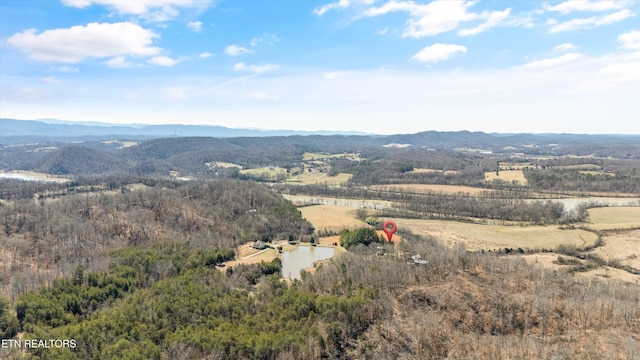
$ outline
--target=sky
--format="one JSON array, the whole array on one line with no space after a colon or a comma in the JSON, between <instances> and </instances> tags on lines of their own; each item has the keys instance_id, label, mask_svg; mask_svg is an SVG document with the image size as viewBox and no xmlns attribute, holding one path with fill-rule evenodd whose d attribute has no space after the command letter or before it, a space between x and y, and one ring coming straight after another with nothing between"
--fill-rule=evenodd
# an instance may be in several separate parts
<instances>
[{"instance_id":1,"label":"sky","mask_svg":"<svg viewBox=\"0 0 640 360\"><path fill-rule=\"evenodd\" d=\"M202 124L241 128L359 131L382 134L404 134L431 130L518 133L640 134L640 1L501 1L491 0L469 1L343 0L336 1L284 0L4 0L0 1L0 117L25 120L46 119L147 124Z\"/></svg>"}]
</instances>

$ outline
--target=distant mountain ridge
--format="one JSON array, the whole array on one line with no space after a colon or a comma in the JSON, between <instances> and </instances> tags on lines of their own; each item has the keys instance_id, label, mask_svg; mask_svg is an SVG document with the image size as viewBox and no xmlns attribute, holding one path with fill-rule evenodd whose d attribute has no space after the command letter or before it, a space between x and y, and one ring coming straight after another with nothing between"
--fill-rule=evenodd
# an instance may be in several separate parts
<instances>
[{"instance_id":1,"label":"distant mountain ridge","mask_svg":"<svg viewBox=\"0 0 640 360\"><path fill-rule=\"evenodd\" d=\"M183 125L179 124L159 125L146 125L142 124L124 125L95 122L74 122L50 119L40 120L20 120L1 118L0 123L0 138L16 137L46 140L64 138L72 138L89 137L106 139L116 137L125 137L133 139L140 138L157 138L202 136L223 138L240 137L262 137L304 135L372 135L363 132L327 131L303 131L231 128L213 125Z\"/></svg>"}]
</instances>

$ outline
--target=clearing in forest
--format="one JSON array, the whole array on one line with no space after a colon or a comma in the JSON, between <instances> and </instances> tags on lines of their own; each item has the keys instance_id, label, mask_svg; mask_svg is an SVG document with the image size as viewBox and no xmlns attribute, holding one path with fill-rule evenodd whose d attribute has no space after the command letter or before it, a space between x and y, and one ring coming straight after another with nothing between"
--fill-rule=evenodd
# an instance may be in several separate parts
<instances>
[{"instance_id":1,"label":"clearing in forest","mask_svg":"<svg viewBox=\"0 0 640 360\"><path fill-rule=\"evenodd\" d=\"M316 230L326 229L338 232L345 228L369 227L369 225L362 221L357 219L355 213L357 209L356 207L332 205L314 205L299 208L303 217L309 221L313 225Z\"/></svg>"},{"instance_id":2,"label":"clearing in forest","mask_svg":"<svg viewBox=\"0 0 640 360\"><path fill-rule=\"evenodd\" d=\"M342 173L338 174L334 176L330 176L325 172L317 172L313 173L307 172L302 174L294 176L286 180L287 183L296 184L306 185L311 184L316 184L339 185L345 183L352 177L352 174Z\"/></svg>"},{"instance_id":3,"label":"clearing in forest","mask_svg":"<svg viewBox=\"0 0 640 360\"><path fill-rule=\"evenodd\" d=\"M517 226L487 225L465 223L453 221L433 220L401 219L394 219L400 228L404 228L422 235L431 235L451 245L463 243L468 250L494 250L506 248L518 249L516 248L556 248L560 245L573 245L580 247L594 244L598 236L592 232L580 229L565 230L556 225L544 226Z\"/></svg>"},{"instance_id":4,"label":"clearing in forest","mask_svg":"<svg viewBox=\"0 0 640 360\"><path fill-rule=\"evenodd\" d=\"M484 181L502 180L511 184L513 181L517 181L519 185L525 186L527 185L527 181L522 170L501 170L496 173L495 171L489 172L485 172L484 177Z\"/></svg>"}]
</instances>

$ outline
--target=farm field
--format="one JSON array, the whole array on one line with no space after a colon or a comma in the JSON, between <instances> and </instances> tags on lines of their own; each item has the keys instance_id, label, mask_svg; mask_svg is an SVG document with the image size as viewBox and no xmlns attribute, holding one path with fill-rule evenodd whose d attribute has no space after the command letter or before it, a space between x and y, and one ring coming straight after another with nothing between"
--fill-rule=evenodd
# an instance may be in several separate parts
<instances>
[{"instance_id":1,"label":"farm field","mask_svg":"<svg viewBox=\"0 0 640 360\"><path fill-rule=\"evenodd\" d=\"M485 172L484 176L484 180L489 182L495 180L502 180L510 183L513 181L517 181L519 185L523 186L527 185L527 181L522 170L500 170L497 175L496 172Z\"/></svg>"},{"instance_id":2,"label":"farm field","mask_svg":"<svg viewBox=\"0 0 640 360\"><path fill-rule=\"evenodd\" d=\"M599 230L612 230L621 229L640 228L640 207L601 207L599 208L593 208L588 210L588 214L587 222L589 223L589 227Z\"/></svg>"},{"instance_id":3,"label":"farm field","mask_svg":"<svg viewBox=\"0 0 640 360\"><path fill-rule=\"evenodd\" d=\"M392 185L374 185L365 187L368 189L388 191L392 191L416 193L436 193L453 194L466 193L472 195L477 195L494 191L491 189L485 189L466 186L452 185L422 184L396 184Z\"/></svg>"},{"instance_id":4,"label":"farm field","mask_svg":"<svg viewBox=\"0 0 640 360\"><path fill-rule=\"evenodd\" d=\"M555 248L561 245L574 245L578 247L595 244L598 235L588 231L579 229L571 230L563 230L556 226L491 226L438 220L393 219L400 227L422 235L431 235L441 240L447 245L458 243L464 244L468 250L495 250L503 248Z\"/></svg>"},{"instance_id":5,"label":"farm field","mask_svg":"<svg viewBox=\"0 0 640 360\"><path fill-rule=\"evenodd\" d=\"M313 205L313 206L299 207L303 217L313 224L316 230L324 229L331 230L340 231L345 228L369 227L369 225L355 218L356 207L331 205Z\"/></svg>"},{"instance_id":6,"label":"farm field","mask_svg":"<svg viewBox=\"0 0 640 360\"><path fill-rule=\"evenodd\" d=\"M327 172L323 172L309 173L307 172L302 174L294 176L290 178L285 181L286 183L306 185L311 184L317 184L338 185L346 183L353 175L345 173L341 173L335 176L328 176Z\"/></svg>"}]
</instances>

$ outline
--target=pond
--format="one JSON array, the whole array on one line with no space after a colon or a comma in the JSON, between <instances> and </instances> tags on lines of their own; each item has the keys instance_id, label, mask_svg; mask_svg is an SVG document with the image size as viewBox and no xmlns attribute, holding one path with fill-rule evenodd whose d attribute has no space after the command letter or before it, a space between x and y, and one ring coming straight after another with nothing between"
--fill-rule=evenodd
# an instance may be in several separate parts
<instances>
[{"instance_id":1,"label":"pond","mask_svg":"<svg viewBox=\"0 0 640 360\"><path fill-rule=\"evenodd\" d=\"M330 247L298 246L297 248L291 251L285 252L282 253L282 276L292 279L300 279L302 270L309 268L313 268L315 262L333 257L335 253L335 249Z\"/></svg>"}]
</instances>

